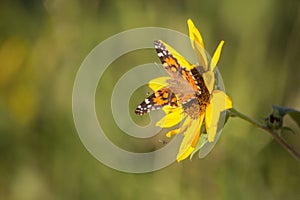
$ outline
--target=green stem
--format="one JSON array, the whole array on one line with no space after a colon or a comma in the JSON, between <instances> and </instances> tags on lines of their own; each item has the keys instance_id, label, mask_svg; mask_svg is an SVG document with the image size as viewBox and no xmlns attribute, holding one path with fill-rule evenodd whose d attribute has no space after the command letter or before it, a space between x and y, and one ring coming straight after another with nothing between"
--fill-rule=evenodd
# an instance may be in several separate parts
<instances>
[{"instance_id":1,"label":"green stem","mask_svg":"<svg viewBox=\"0 0 300 200\"><path fill-rule=\"evenodd\" d=\"M270 134L279 144L293 156L296 160L300 162L300 154L289 144L281 137L280 136L277 132L266 125L255 120L244 114L240 112L234 108L233 108L231 109L230 110L230 116L233 117L238 117L250 123L255 126L264 130Z\"/></svg>"}]
</instances>

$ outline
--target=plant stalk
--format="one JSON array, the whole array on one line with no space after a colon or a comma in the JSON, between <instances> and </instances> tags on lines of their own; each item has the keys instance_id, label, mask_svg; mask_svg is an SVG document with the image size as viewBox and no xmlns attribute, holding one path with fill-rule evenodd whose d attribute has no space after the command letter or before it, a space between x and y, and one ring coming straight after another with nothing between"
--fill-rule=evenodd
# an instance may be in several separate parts
<instances>
[{"instance_id":1,"label":"plant stalk","mask_svg":"<svg viewBox=\"0 0 300 200\"><path fill-rule=\"evenodd\" d=\"M266 125L255 120L244 114L240 112L234 108L233 108L231 109L230 110L230 116L233 117L238 117L250 123L255 126L264 130L270 134L283 148L287 151L299 162L300 162L300 154L295 150L293 146L292 146L280 136L276 130L272 129Z\"/></svg>"}]
</instances>

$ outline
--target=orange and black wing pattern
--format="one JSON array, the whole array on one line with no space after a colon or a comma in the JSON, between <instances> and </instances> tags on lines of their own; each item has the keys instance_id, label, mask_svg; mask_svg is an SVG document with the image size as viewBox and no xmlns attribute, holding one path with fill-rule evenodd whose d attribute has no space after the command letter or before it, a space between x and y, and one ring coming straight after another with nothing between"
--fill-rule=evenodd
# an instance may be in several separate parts
<instances>
[{"instance_id":1,"label":"orange and black wing pattern","mask_svg":"<svg viewBox=\"0 0 300 200\"><path fill-rule=\"evenodd\" d=\"M161 89L155 92L149 96L136 108L135 113L139 115L143 115L151 111L151 110L155 110L160 109L167 105L171 106L172 107L176 107L178 106L177 99L175 95L170 89L166 88L161 88Z\"/></svg>"},{"instance_id":2,"label":"orange and black wing pattern","mask_svg":"<svg viewBox=\"0 0 300 200\"><path fill-rule=\"evenodd\" d=\"M203 88L201 88L202 84L199 82L199 78L201 77L200 73L196 67L188 62L188 61L171 47L161 41L154 41L154 45L158 56L163 66L172 78L178 79L182 79L186 81L187 81L191 88L193 88L193 89L196 94L200 94Z\"/></svg>"},{"instance_id":3,"label":"orange and black wing pattern","mask_svg":"<svg viewBox=\"0 0 300 200\"><path fill-rule=\"evenodd\" d=\"M169 85L160 89L161 90L156 91L148 97L136 108L135 113L139 115L145 114L153 110L159 109L167 105L174 107L178 107L178 104L186 105L186 108L192 102L195 104L193 108L199 107L199 100L202 100L203 93L206 93L206 88L201 75L197 68L189 63L188 61L171 47L161 41L154 41L154 45L158 56L163 66L171 77L172 78L168 81ZM187 112L192 114L196 109L191 109L185 108Z\"/></svg>"}]
</instances>

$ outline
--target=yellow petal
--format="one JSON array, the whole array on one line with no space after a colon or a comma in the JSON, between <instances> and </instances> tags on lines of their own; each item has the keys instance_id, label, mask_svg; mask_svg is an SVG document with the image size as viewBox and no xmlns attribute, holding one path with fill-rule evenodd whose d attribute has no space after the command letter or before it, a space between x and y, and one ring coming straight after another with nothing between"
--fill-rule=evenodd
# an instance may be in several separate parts
<instances>
[{"instance_id":1,"label":"yellow petal","mask_svg":"<svg viewBox=\"0 0 300 200\"><path fill-rule=\"evenodd\" d=\"M160 77L150 80L148 84L151 89L155 92L162 88L167 86L168 84L168 82L167 81L171 78L169 77Z\"/></svg>"},{"instance_id":2,"label":"yellow petal","mask_svg":"<svg viewBox=\"0 0 300 200\"><path fill-rule=\"evenodd\" d=\"M193 66L180 54L174 49L172 47L160 40L160 42L164 44L167 49L177 60L180 65L185 67L186 68L190 70L191 69L195 67Z\"/></svg>"},{"instance_id":3,"label":"yellow petal","mask_svg":"<svg viewBox=\"0 0 300 200\"><path fill-rule=\"evenodd\" d=\"M207 134L209 130L210 132L210 128L211 126L213 113L212 108L212 104L211 102L207 105L206 109L205 118L205 124Z\"/></svg>"},{"instance_id":4,"label":"yellow petal","mask_svg":"<svg viewBox=\"0 0 300 200\"><path fill-rule=\"evenodd\" d=\"M205 51L204 44L202 37L199 31L194 25L194 24L191 19L188 19L187 24L188 24L190 41L193 48L196 56L200 65L204 67L205 70L207 70L207 59Z\"/></svg>"},{"instance_id":5,"label":"yellow petal","mask_svg":"<svg viewBox=\"0 0 300 200\"><path fill-rule=\"evenodd\" d=\"M213 56L210 63L210 71L213 71L219 60L221 54L222 48L224 44L224 43L223 39L219 44L214 54L213 55Z\"/></svg>"},{"instance_id":6,"label":"yellow petal","mask_svg":"<svg viewBox=\"0 0 300 200\"><path fill-rule=\"evenodd\" d=\"M166 133L166 137L171 137L172 136L180 133L180 128L176 129L170 131Z\"/></svg>"},{"instance_id":7,"label":"yellow petal","mask_svg":"<svg viewBox=\"0 0 300 200\"><path fill-rule=\"evenodd\" d=\"M184 153L180 154L177 155L177 162L179 162L185 159L193 152L195 148L190 146L188 146Z\"/></svg>"},{"instance_id":8,"label":"yellow petal","mask_svg":"<svg viewBox=\"0 0 300 200\"><path fill-rule=\"evenodd\" d=\"M199 31L195 26L192 20L190 19L188 19L187 24L188 24L189 32L190 39L197 42L200 46L201 45L202 48L204 48L204 44L203 39L200 32ZM195 44L193 42L192 45L194 47L193 45Z\"/></svg>"},{"instance_id":9,"label":"yellow petal","mask_svg":"<svg viewBox=\"0 0 300 200\"><path fill-rule=\"evenodd\" d=\"M208 140L209 142L213 142L215 138L217 132L220 113L225 110L228 109L232 108L232 103L229 97L222 91L218 90L214 90L212 96L210 103L206 108L205 121L206 129L208 136Z\"/></svg>"},{"instance_id":10,"label":"yellow petal","mask_svg":"<svg viewBox=\"0 0 300 200\"><path fill-rule=\"evenodd\" d=\"M163 118L156 123L156 127L157 126L164 128L168 128L174 126L180 122L182 121L183 117L182 113L182 109L181 107L177 107L172 110L172 112L167 113Z\"/></svg>"},{"instance_id":11,"label":"yellow petal","mask_svg":"<svg viewBox=\"0 0 300 200\"><path fill-rule=\"evenodd\" d=\"M175 129L170 131L166 133L166 137L170 137L174 135L182 133L185 129L184 130L181 128L177 128L179 129Z\"/></svg>"},{"instance_id":12,"label":"yellow petal","mask_svg":"<svg viewBox=\"0 0 300 200\"><path fill-rule=\"evenodd\" d=\"M184 159L186 158L192 153L196 146L199 139L201 126L203 121L204 115L201 115L197 120L193 120L192 119L188 117L187 121L188 120L192 120L190 124L190 126L189 126L184 134L184 137L181 144L177 157L177 161L179 162Z\"/></svg>"},{"instance_id":13,"label":"yellow petal","mask_svg":"<svg viewBox=\"0 0 300 200\"><path fill-rule=\"evenodd\" d=\"M166 136L168 137L172 137L171 136L176 134L183 133L187 129L190 122L189 120L185 120L183 124L182 124L180 128L172 130L168 132L167 132ZM186 114L183 114L183 118L187 117L186 116Z\"/></svg>"},{"instance_id":14,"label":"yellow petal","mask_svg":"<svg viewBox=\"0 0 300 200\"><path fill-rule=\"evenodd\" d=\"M211 94L214 88L215 80L215 76L213 71L208 71L202 74L203 78L203 79L206 86L209 91L210 95Z\"/></svg>"},{"instance_id":15,"label":"yellow petal","mask_svg":"<svg viewBox=\"0 0 300 200\"><path fill-rule=\"evenodd\" d=\"M163 111L167 114L172 113L170 112L177 111L175 110L180 108L181 110L182 108L181 104L178 104L178 107L167 105L162 108Z\"/></svg>"}]
</instances>

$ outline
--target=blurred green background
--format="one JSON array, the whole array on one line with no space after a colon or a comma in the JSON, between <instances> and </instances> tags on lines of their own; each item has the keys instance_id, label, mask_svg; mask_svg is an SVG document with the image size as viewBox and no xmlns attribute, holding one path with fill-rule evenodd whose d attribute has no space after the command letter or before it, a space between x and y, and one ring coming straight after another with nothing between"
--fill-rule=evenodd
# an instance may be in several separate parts
<instances>
[{"instance_id":1,"label":"blurred green background","mask_svg":"<svg viewBox=\"0 0 300 200\"><path fill-rule=\"evenodd\" d=\"M194 158L192 162L188 160L181 163L175 163L159 171L145 174L128 174L108 168L91 156L81 142L74 126L71 107L73 83L81 62L98 43L115 34L132 28L150 26L170 28L187 34L186 18L192 18L204 37L208 52L212 53L221 39L226 41L219 64L228 94L232 97L235 107L243 112L262 120L271 110L271 105L275 104L300 109L300 68L299 64L300 46L300 2L296 0L286 1L279 0L251 1L226 0L208 1L187 0L183 1L97 0L49 0L15 1L3 0L0 5L0 199L32 200L37 199L203 199L300 199L300 164L266 134L238 119L231 119L224 129L222 137L209 156L201 160ZM104 103L96 106L100 117L103 110L109 108L109 100L113 85L120 76L135 65L150 62L158 62L154 50L131 53L120 62L116 61L101 80L97 93L105 94ZM116 144L140 148L138 141L133 141L123 137L109 114L102 124L108 129L113 130L116 136L111 136ZM300 135L286 134L285 138L300 152ZM149 148L158 144L156 140L150 139L147 143ZM144 88L135 102L140 102L145 95ZM287 122L300 131L288 118Z\"/></svg>"}]
</instances>

